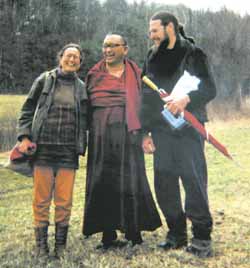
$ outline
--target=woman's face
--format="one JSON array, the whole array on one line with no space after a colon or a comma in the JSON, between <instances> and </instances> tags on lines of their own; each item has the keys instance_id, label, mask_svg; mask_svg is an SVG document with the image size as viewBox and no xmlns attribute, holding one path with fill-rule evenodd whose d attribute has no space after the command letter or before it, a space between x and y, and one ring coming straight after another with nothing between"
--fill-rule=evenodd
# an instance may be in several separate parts
<instances>
[{"instance_id":1,"label":"woman's face","mask_svg":"<svg viewBox=\"0 0 250 268\"><path fill-rule=\"evenodd\" d=\"M76 48L72 47L68 47L64 52L60 60L60 66L62 70L62 72L67 73L75 72L79 70L80 66L80 51Z\"/></svg>"}]
</instances>

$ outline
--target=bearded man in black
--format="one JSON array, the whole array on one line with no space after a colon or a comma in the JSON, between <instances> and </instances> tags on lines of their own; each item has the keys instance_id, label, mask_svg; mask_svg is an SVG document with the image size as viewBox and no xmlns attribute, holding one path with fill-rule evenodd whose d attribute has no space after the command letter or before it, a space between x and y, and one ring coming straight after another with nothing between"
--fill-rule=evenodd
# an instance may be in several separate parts
<instances>
[{"instance_id":1,"label":"bearded man in black","mask_svg":"<svg viewBox=\"0 0 250 268\"><path fill-rule=\"evenodd\" d=\"M144 134L143 145L144 153L154 153L154 175L156 196L160 207L165 217L169 229L165 241L158 246L167 250L180 248L188 245L186 219L191 220L193 237L187 251L201 257L207 257L212 255L211 237L212 227L212 219L209 208L207 189L207 167L204 152L204 140L194 128L188 125L177 130L166 123L161 114L164 105L175 116L181 113L186 109L192 113L203 124L207 121L206 104L216 96L216 89L205 53L194 45L193 39L186 37L183 29L174 15L166 12L159 12L151 18L149 26L149 37L155 43L149 51L144 66L143 75L147 75L158 87L166 90L170 95L164 102L156 92L144 85L141 117ZM172 92L177 82L185 73L199 80L197 87L189 91L177 94ZM183 209L182 205L180 190L180 178L184 187L185 193L185 204Z\"/></svg>"}]
</instances>

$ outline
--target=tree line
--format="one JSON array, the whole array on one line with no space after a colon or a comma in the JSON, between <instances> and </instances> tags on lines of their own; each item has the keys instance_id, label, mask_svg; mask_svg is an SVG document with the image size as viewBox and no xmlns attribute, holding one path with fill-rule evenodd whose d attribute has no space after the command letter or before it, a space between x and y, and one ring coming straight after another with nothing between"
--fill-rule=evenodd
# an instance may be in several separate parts
<instances>
[{"instance_id":1,"label":"tree line","mask_svg":"<svg viewBox=\"0 0 250 268\"><path fill-rule=\"evenodd\" d=\"M194 11L183 5L170 6L163 4L148 3L144 0L130 4L123 0L107 0L103 3L96 0L0 0L0 93L27 93L35 77L45 70L54 68L56 64L56 53L63 45L69 42L75 42L80 44L86 55L80 74L81 78L85 77L87 70L101 58L101 44L106 34L110 32L118 32L126 36L130 49L129 56L142 67L145 56L151 43L147 36L149 18L157 11L166 10L175 14L184 25L186 33L194 37L196 44L206 52L212 66L218 90L217 100L233 100L237 106L242 98L250 93L250 37L249 33L250 25L250 15L241 16L224 8L217 12L206 10Z\"/></svg>"}]
</instances>

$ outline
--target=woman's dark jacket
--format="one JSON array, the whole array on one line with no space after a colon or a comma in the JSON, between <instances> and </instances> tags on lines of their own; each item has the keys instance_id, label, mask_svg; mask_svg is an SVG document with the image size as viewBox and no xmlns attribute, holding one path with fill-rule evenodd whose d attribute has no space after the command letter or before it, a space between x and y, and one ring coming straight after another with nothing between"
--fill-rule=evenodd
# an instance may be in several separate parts
<instances>
[{"instance_id":1,"label":"woman's dark jacket","mask_svg":"<svg viewBox=\"0 0 250 268\"><path fill-rule=\"evenodd\" d=\"M46 119L53 100L53 95L57 78L58 69L54 69L54 70L47 72L42 73L34 82L29 93L27 98L22 108L18 123L18 131L17 136L18 140L21 140L23 136L27 136L30 140L36 143L38 140L41 128ZM87 136L86 138L87 118L87 95L84 82L77 77L75 79L75 90L76 112L76 152L80 155L84 155L86 150Z\"/></svg>"},{"instance_id":2,"label":"woman's dark jacket","mask_svg":"<svg viewBox=\"0 0 250 268\"><path fill-rule=\"evenodd\" d=\"M190 101L186 108L189 111L202 123L207 121L207 114L205 106L209 101L215 97L216 93L216 89L206 56L203 51L192 44L187 40L178 37L175 45L173 49L167 49L167 41L162 42L158 49L153 48L149 50L146 61L145 60L142 76L147 75L159 88L163 88L170 94L176 83L183 74L185 70L199 78L201 81L198 86L198 90L188 93ZM146 132L156 128L166 128L166 123L163 119L161 113L163 109L164 103L160 98L156 92L144 85L143 90L143 94L141 114L142 127Z\"/></svg>"}]
</instances>

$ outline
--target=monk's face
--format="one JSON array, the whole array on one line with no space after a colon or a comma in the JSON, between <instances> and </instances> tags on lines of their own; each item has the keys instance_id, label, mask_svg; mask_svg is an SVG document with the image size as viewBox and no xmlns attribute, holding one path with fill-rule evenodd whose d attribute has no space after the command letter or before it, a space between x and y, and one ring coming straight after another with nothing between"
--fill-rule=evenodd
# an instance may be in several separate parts
<instances>
[{"instance_id":1,"label":"monk's face","mask_svg":"<svg viewBox=\"0 0 250 268\"><path fill-rule=\"evenodd\" d=\"M80 67L80 51L76 48L72 47L68 47L64 52L61 58L60 59L60 64L61 68L64 73L69 73L78 71Z\"/></svg>"},{"instance_id":2,"label":"monk's face","mask_svg":"<svg viewBox=\"0 0 250 268\"><path fill-rule=\"evenodd\" d=\"M118 65L122 63L124 60L124 59L128 52L128 48L126 44L124 44L124 42L121 36L117 35L113 34L115 35L109 35L104 39L103 46L103 55L106 62L106 64L114 66L114 65Z\"/></svg>"}]
</instances>

